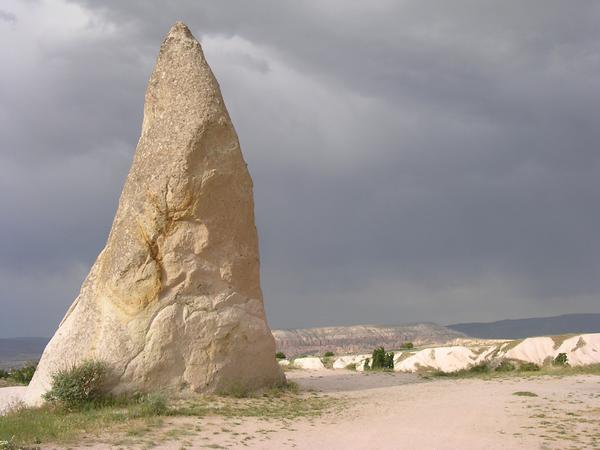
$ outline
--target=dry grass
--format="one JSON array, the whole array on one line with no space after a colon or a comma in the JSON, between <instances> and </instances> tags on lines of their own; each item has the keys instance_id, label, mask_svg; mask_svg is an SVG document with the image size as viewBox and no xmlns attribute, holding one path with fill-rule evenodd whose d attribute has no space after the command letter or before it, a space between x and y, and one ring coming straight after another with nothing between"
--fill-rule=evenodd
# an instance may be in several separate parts
<instances>
[{"instance_id":1,"label":"dry grass","mask_svg":"<svg viewBox=\"0 0 600 450\"><path fill-rule=\"evenodd\" d=\"M539 370L532 371L528 370L517 369L512 371L496 371L486 364L482 364L455 372L451 372L435 371L428 374L435 377L462 378L481 378L486 379L506 377L528 377L551 376L560 377L587 374L600 375L600 364L573 367L569 366L555 366L548 364L541 366Z\"/></svg>"},{"instance_id":2,"label":"dry grass","mask_svg":"<svg viewBox=\"0 0 600 450\"><path fill-rule=\"evenodd\" d=\"M49 407L33 408L17 407L5 416L0 417L0 441L7 441L6 448L17 448L43 445L77 443L85 434L88 438L109 439L119 434L134 438L150 430L161 429L164 421L179 417L197 417L219 416L231 418L242 417L255 417L275 419L295 419L301 417L318 417L341 401L325 396L298 392L297 386L291 382L289 387L275 388L260 394L254 394L247 396L209 396L197 395L168 402L164 408L154 408L145 401L127 401L108 402L103 406L92 406L76 411L65 411Z\"/></svg>"}]
</instances>

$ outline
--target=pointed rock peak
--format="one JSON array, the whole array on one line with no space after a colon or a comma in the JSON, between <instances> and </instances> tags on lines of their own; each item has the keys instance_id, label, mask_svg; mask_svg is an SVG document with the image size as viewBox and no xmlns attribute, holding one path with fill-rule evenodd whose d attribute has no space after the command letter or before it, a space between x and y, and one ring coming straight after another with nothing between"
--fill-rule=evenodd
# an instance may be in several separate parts
<instances>
[{"instance_id":1,"label":"pointed rock peak","mask_svg":"<svg viewBox=\"0 0 600 450\"><path fill-rule=\"evenodd\" d=\"M90 359L106 362L112 377L107 387L112 393L166 391L180 392L184 387L199 392L209 392L269 387L285 379L275 359L275 342L266 322L260 284L258 238L255 225L252 181L242 154L237 136L226 109L217 83L197 41L184 23L176 22L162 45L146 91L143 128L107 242L85 281L79 294L45 350L25 397L26 402L36 405L51 386L53 373Z\"/></svg>"},{"instance_id":2,"label":"pointed rock peak","mask_svg":"<svg viewBox=\"0 0 600 450\"><path fill-rule=\"evenodd\" d=\"M184 38L195 39L191 32L185 23L181 22L182 21L177 21L171 28L166 38L180 38L178 39Z\"/></svg>"}]
</instances>

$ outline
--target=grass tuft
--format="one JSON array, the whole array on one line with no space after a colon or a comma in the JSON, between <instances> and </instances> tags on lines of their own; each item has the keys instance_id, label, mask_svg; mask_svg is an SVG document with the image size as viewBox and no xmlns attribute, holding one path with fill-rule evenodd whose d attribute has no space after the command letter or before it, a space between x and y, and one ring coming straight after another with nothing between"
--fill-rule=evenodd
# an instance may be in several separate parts
<instances>
[{"instance_id":1,"label":"grass tuft","mask_svg":"<svg viewBox=\"0 0 600 450\"><path fill-rule=\"evenodd\" d=\"M518 396L531 397L538 397L538 395L532 392L528 391L516 391L518 392L514 392L512 395Z\"/></svg>"}]
</instances>

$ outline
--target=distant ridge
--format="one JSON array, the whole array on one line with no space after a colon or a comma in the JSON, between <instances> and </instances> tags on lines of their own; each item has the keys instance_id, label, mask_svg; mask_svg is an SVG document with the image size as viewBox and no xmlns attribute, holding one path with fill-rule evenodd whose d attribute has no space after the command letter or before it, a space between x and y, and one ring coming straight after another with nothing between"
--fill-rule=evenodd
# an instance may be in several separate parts
<instances>
[{"instance_id":1,"label":"distant ridge","mask_svg":"<svg viewBox=\"0 0 600 450\"><path fill-rule=\"evenodd\" d=\"M600 332L600 314L568 314L558 316L538 318L516 319L512 320L510 319L487 323L483 322L464 323L449 325L447 327L475 338L498 339L518 339L535 336L553 335L573 333L595 333Z\"/></svg>"},{"instance_id":2,"label":"distant ridge","mask_svg":"<svg viewBox=\"0 0 600 450\"><path fill-rule=\"evenodd\" d=\"M272 330L278 351L282 351L287 356L292 357L304 354L321 354L327 351L332 351L337 354L371 352L375 347L383 346L387 349L398 349L405 342L411 341L415 346L447 343L456 339L465 338L464 334L433 323L419 323L393 326L375 325L361 325L281 330Z\"/></svg>"}]
</instances>

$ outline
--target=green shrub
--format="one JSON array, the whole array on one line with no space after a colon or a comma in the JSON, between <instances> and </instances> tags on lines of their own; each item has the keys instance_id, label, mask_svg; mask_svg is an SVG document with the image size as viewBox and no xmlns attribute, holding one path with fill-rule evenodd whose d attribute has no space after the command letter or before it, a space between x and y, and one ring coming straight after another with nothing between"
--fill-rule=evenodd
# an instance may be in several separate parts
<instances>
[{"instance_id":1,"label":"green shrub","mask_svg":"<svg viewBox=\"0 0 600 450\"><path fill-rule=\"evenodd\" d=\"M385 361L385 349L382 347L380 347L373 350L372 357L371 369L375 370L376 369L381 369L384 367Z\"/></svg>"},{"instance_id":2,"label":"green shrub","mask_svg":"<svg viewBox=\"0 0 600 450\"><path fill-rule=\"evenodd\" d=\"M568 364L568 358L566 353L560 353L554 358L553 363L553 365L558 366L567 366Z\"/></svg>"},{"instance_id":3,"label":"green shrub","mask_svg":"<svg viewBox=\"0 0 600 450\"><path fill-rule=\"evenodd\" d=\"M334 359L336 359L332 356L326 355L322 357L321 360L325 368L332 369L333 369ZM327 352L330 353L332 352Z\"/></svg>"},{"instance_id":4,"label":"green shrub","mask_svg":"<svg viewBox=\"0 0 600 450\"><path fill-rule=\"evenodd\" d=\"M29 384L35 372L37 365L36 363L29 363L24 366L18 369L14 369L10 371L9 375L15 382L23 384Z\"/></svg>"},{"instance_id":5,"label":"green shrub","mask_svg":"<svg viewBox=\"0 0 600 450\"><path fill-rule=\"evenodd\" d=\"M513 371L516 369L515 365L511 362L507 360L502 360L499 365L495 368L495 371L500 372L508 372Z\"/></svg>"},{"instance_id":6,"label":"green shrub","mask_svg":"<svg viewBox=\"0 0 600 450\"><path fill-rule=\"evenodd\" d=\"M520 364L519 369L521 371L538 371L542 370L540 366L534 363L530 362L525 362Z\"/></svg>"},{"instance_id":7,"label":"green shrub","mask_svg":"<svg viewBox=\"0 0 600 450\"><path fill-rule=\"evenodd\" d=\"M405 342L401 345L401 349L413 349L414 347L413 343L411 342Z\"/></svg>"},{"instance_id":8,"label":"green shrub","mask_svg":"<svg viewBox=\"0 0 600 450\"><path fill-rule=\"evenodd\" d=\"M368 358L366 358L363 364L363 370L366 371L370 369L369 362L370 364L370 359Z\"/></svg>"},{"instance_id":9,"label":"green shrub","mask_svg":"<svg viewBox=\"0 0 600 450\"><path fill-rule=\"evenodd\" d=\"M348 370L356 371L357 365L356 367L356 363L351 363L347 365L344 367Z\"/></svg>"},{"instance_id":10,"label":"green shrub","mask_svg":"<svg viewBox=\"0 0 600 450\"><path fill-rule=\"evenodd\" d=\"M104 385L108 372L108 367L104 362L89 360L69 369L59 371L52 376L52 388L42 397L47 401L52 404L65 408L67 410L75 410L102 400L104 396Z\"/></svg>"},{"instance_id":11,"label":"green shrub","mask_svg":"<svg viewBox=\"0 0 600 450\"><path fill-rule=\"evenodd\" d=\"M468 368L462 369L452 372L446 372L439 370L433 372L432 375L436 377L448 377L457 378L470 377L489 373L491 370L490 366L485 362L475 365Z\"/></svg>"},{"instance_id":12,"label":"green shrub","mask_svg":"<svg viewBox=\"0 0 600 450\"><path fill-rule=\"evenodd\" d=\"M379 347L374 350L372 356L372 363L370 368L373 370L382 369L394 369L394 352L386 352L383 347Z\"/></svg>"},{"instance_id":13,"label":"green shrub","mask_svg":"<svg viewBox=\"0 0 600 450\"><path fill-rule=\"evenodd\" d=\"M9 377L9 372L3 369L0 369L0 379L5 379Z\"/></svg>"},{"instance_id":14,"label":"green shrub","mask_svg":"<svg viewBox=\"0 0 600 450\"><path fill-rule=\"evenodd\" d=\"M276 359L286 359L286 355L282 352L280 351L275 354Z\"/></svg>"},{"instance_id":15,"label":"green shrub","mask_svg":"<svg viewBox=\"0 0 600 450\"><path fill-rule=\"evenodd\" d=\"M386 353L384 361L384 368L387 369L393 369L394 367L394 352L390 352Z\"/></svg>"},{"instance_id":16,"label":"green shrub","mask_svg":"<svg viewBox=\"0 0 600 450\"><path fill-rule=\"evenodd\" d=\"M168 411L167 403L165 398L162 394L153 393L141 397L139 401L140 405L140 411L139 413L141 417L152 417L157 416L166 415Z\"/></svg>"},{"instance_id":17,"label":"green shrub","mask_svg":"<svg viewBox=\"0 0 600 450\"><path fill-rule=\"evenodd\" d=\"M0 450L18 450L22 449L22 447L17 445L14 441L14 437L10 437L12 438L9 440L0 440Z\"/></svg>"},{"instance_id":18,"label":"green shrub","mask_svg":"<svg viewBox=\"0 0 600 450\"><path fill-rule=\"evenodd\" d=\"M516 391L518 392L514 392L512 395L518 396L531 397L538 397L538 395L532 392L528 391Z\"/></svg>"},{"instance_id":19,"label":"green shrub","mask_svg":"<svg viewBox=\"0 0 600 450\"><path fill-rule=\"evenodd\" d=\"M468 369L468 372L473 373L478 373L478 374L482 373L486 373L490 372L490 368L488 364L484 362L481 363L473 366Z\"/></svg>"},{"instance_id":20,"label":"green shrub","mask_svg":"<svg viewBox=\"0 0 600 450\"><path fill-rule=\"evenodd\" d=\"M324 353L324 357L332 357L334 356L334 352L330 351L328 351Z\"/></svg>"}]
</instances>

